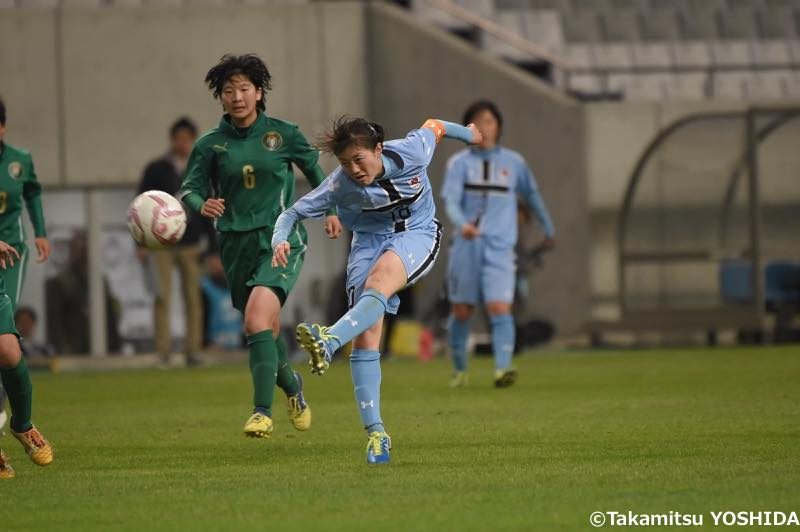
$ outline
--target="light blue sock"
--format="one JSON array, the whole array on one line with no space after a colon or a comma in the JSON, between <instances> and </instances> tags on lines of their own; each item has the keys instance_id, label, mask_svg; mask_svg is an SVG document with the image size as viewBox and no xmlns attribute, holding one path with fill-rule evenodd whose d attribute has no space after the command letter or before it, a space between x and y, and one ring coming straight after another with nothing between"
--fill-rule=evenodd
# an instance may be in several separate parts
<instances>
[{"instance_id":1,"label":"light blue sock","mask_svg":"<svg viewBox=\"0 0 800 532\"><path fill-rule=\"evenodd\" d=\"M376 290L367 289L362 294L354 306L330 328L329 333L333 335L338 339L331 342L331 352L335 351L366 330L382 318L387 308L387 299Z\"/></svg>"},{"instance_id":2,"label":"light blue sock","mask_svg":"<svg viewBox=\"0 0 800 532\"><path fill-rule=\"evenodd\" d=\"M350 359L351 375L354 386L355 398L363 424L368 433L385 431L380 414L380 390L381 378L380 355L378 351L357 348L353 350Z\"/></svg>"},{"instance_id":3,"label":"light blue sock","mask_svg":"<svg viewBox=\"0 0 800 532\"><path fill-rule=\"evenodd\" d=\"M449 341L453 362L454 369L457 371L466 371L467 367L467 355L466 350L470 329L470 320L460 320L451 314L449 322Z\"/></svg>"},{"instance_id":4,"label":"light blue sock","mask_svg":"<svg viewBox=\"0 0 800 532\"><path fill-rule=\"evenodd\" d=\"M509 314L491 316L491 329L492 345L495 362L495 369L500 370L510 369L512 358L515 342L515 326L513 317Z\"/></svg>"}]
</instances>

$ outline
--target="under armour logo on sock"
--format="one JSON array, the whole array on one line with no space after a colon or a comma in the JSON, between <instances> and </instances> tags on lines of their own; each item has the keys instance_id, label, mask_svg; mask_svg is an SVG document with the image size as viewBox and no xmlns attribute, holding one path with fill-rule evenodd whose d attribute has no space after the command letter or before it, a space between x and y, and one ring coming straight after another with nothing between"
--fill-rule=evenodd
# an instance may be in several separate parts
<instances>
[{"instance_id":1,"label":"under armour logo on sock","mask_svg":"<svg viewBox=\"0 0 800 532\"><path fill-rule=\"evenodd\" d=\"M349 314L345 314L343 317L344 320L351 324L352 327L357 327L358 325L358 321L352 319Z\"/></svg>"},{"instance_id":2,"label":"under armour logo on sock","mask_svg":"<svg viewBox=\"0 0 800 532\"><path fill-rule=\"evenodd\" d=\"M374 401L372 400L368 401L370 402L362 401L361 400L360 405L362 409L366 409L368 407L373 408L374 406Z\"/></svg>"}]
</instances>

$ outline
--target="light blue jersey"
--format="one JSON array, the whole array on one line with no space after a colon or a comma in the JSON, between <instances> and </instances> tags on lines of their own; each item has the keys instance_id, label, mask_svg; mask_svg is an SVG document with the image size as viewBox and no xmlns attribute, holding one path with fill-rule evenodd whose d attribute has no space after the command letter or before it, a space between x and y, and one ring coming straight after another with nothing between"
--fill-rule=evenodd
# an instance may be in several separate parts
<instances>
[{"instance_id":1,"label":"light blue jersey","mask_svg":"<svg viewBox=\"0 0 800 532\"><path fill-rule=\"evenodd\" d=\"M404 139L383 142L383 157L384 174L369 185L364 186L353 181L341 167L337 168L316 188L300 199L277 219L272 241L273 248L284 241L296 223L302 219L322 217L332 206L336 208L340 220L353 234L347 270L347 295L351 305L361 296L368 274L383 253L390 250L397 254L403 262L407 276L407 285L413 284L430 271L439 253L442 237L441 225L435 218L435 205L427 170L437 144L436 132L429 128L412 130ZM396 294L388 299L387 312L397 313L399 299Z\"/></svg>"},{"instance_id":2,"label":"light blue jersey","mask_svg":"<svg viewBox=\"0 0 800 532\"><path fill-rule=\"evenodd\" d=\"M448 294L451 302L475 305L481 302L513 302L515 281L516 259L514 248L518 237L517 196L523 196L542 226L547 237L554 237L554 227L543 201L532 173L522 157L514 151L498 146L489 150L473 148L458 152L449 161L441 195L446 202L448 216L457 229L469 222L477 225L481 235L471 240L465 238L457 231L450 252L448 271Z\"/></svg>"},{"instance_id":3,"label":"light blue jersey","mask_svg":"<svg viewBox=\"0 0 800 532\"><path fill-rule=\"evenodd\" d=\"M435 228L435 206L427 169L436 148L435 134L430 128L412 130L404 139L385 141L383 152L384 174L367 187L356 183L339 166L319 186L303 197L284 213L284 222L288 217L294 224L301 219L323 217L330 207L335 207L340 220L345 227L355 233L390 234L410 230ZM285 240L287 236L279 233L284 223L277 223L272 246Z\"/></svg>"},{"instance_id":4,"label":"light blue jersey","mask_svg":"<svg viewBox=\"0 0 800 532\"><path fill-rule=\"evenodd\" d=\"M547 237L554 237L554 228L549 214L540 194L536 180L521 155L510 149L497 146L488 150L473 148L462 150L451 157L448 164L441 196L446 201L448 214L457 229L468 222L477 225L482 236L501 246L513 248L517 240L517 198L522 195L542 226Z\"/></svg>"}]
</instances>

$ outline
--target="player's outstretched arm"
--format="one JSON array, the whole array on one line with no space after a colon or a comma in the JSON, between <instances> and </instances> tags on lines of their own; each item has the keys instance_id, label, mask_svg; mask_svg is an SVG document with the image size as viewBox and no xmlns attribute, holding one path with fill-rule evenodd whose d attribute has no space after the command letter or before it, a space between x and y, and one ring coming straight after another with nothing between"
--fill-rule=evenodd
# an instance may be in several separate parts
<instances>
[{"instance_id":1,"label":"player's outstretched arm","mask_svg":"<svg viewBox=\"0 0 800 532\"><path fill-rule=\"evenodd\" d=\"M299 212L293 207L282 212L276 221L273 233L271 244L273 250L272 267L285 267L288 263L288 257L290 253L290 245L288 242L288 237L296 224L303 219Z\"/></svg>"},{"instance_id":2,"label":"player's outstretched arm","mask_svg":"<svg viewBox=\"0 0 800 532\"><path fill-rule=\"evenodd\" d=\"M294 130L295 136L293 141L291 154L292 160L306 177L312 189L317 188L324 180L326 176L318 164L318 150L310 145L299 129L295 127ZM343 230L335 208L330 208L326 214L324 226L325 232L328 237L332 239L338 238Z\"/></svg>"},{"instance_id":3,"label":"player's outstretched arm","mask_svg":"<svg viewBox=\"0 0 800 532\"><path fill-rule=\"evenodd\" d=\"M467 144L479 144L482 140L482 136L480 132L474 124L470 124L466 126L438 119L427 119L420 129L428 129L432 130L435 136L437 144L443 138L447 138L459 140Z\"/></svg>"}]
</instances>

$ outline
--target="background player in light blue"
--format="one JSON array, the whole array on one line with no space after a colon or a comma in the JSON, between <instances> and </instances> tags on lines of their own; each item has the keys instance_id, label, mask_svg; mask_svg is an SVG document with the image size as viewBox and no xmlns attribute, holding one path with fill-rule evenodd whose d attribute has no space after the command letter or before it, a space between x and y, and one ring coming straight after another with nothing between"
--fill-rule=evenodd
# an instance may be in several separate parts
<instances>
[{"instance_id":1,"label":"background player in light blue","mask_svg":"<svg viewBox=\"0 0 800 532\"><path fill-rule=\"evenodd\" d=\"M472 104L465 112L464 123L474 123L482 133L482 142L477 146L460 151L449 159L441 195L445 202L447 214L457 231L450 252L448 271L448 292L452 307L449 331L449 339L455 371L451 384L454 388L468 384L466 346L469 334L469 322L477 305L484 303L491 322L492 347L495 361L495 387L508 387L516 380L516 372L511 365L515 339L515 326L511 312L515 282L515 246L517 239L517 205L518 195L523 197L543 227L545 238L540 247L545 248L554 246L554 227L531 171L520 154L497 144L502 131L502 114L493 102L482 100Z\"/></svg>"},{"instance_id":2,"label":"background player in light blue","mask_svg":"<svg viewBox=\"0 0 800 532\"><path fill-rule=\"evenodd\" d=\"M278 218L273 235L273 266L285 265L290 248L287 238L295 224L302 219L322 216L331 207L336 207L342 224L353 232L352 246L348 261L346 287L351 309L331 327L300 323L297 328L299 341L311 356L312 373L324 374L333 353L352 340L353 346L350 363L356 401L363 424L368 434L367 459L369 463L389 462L391 441L385 430L380 414L380 389L381 375L379 347L384 313L397 313L399 302L396 293L404 287L414 283L430 271L439 252L442 238L441 226L435 218L435 207L427 170L437 144L443 137L456 138L468 143L481 142L480 134L473 124L467 127L439 120L429 120L402 139L384 142L384 132L380 126L362 119L339 118L325 138L323 148L337 157L341 165L314 190L299 200Z\"/></svg>"}]
</instances>

